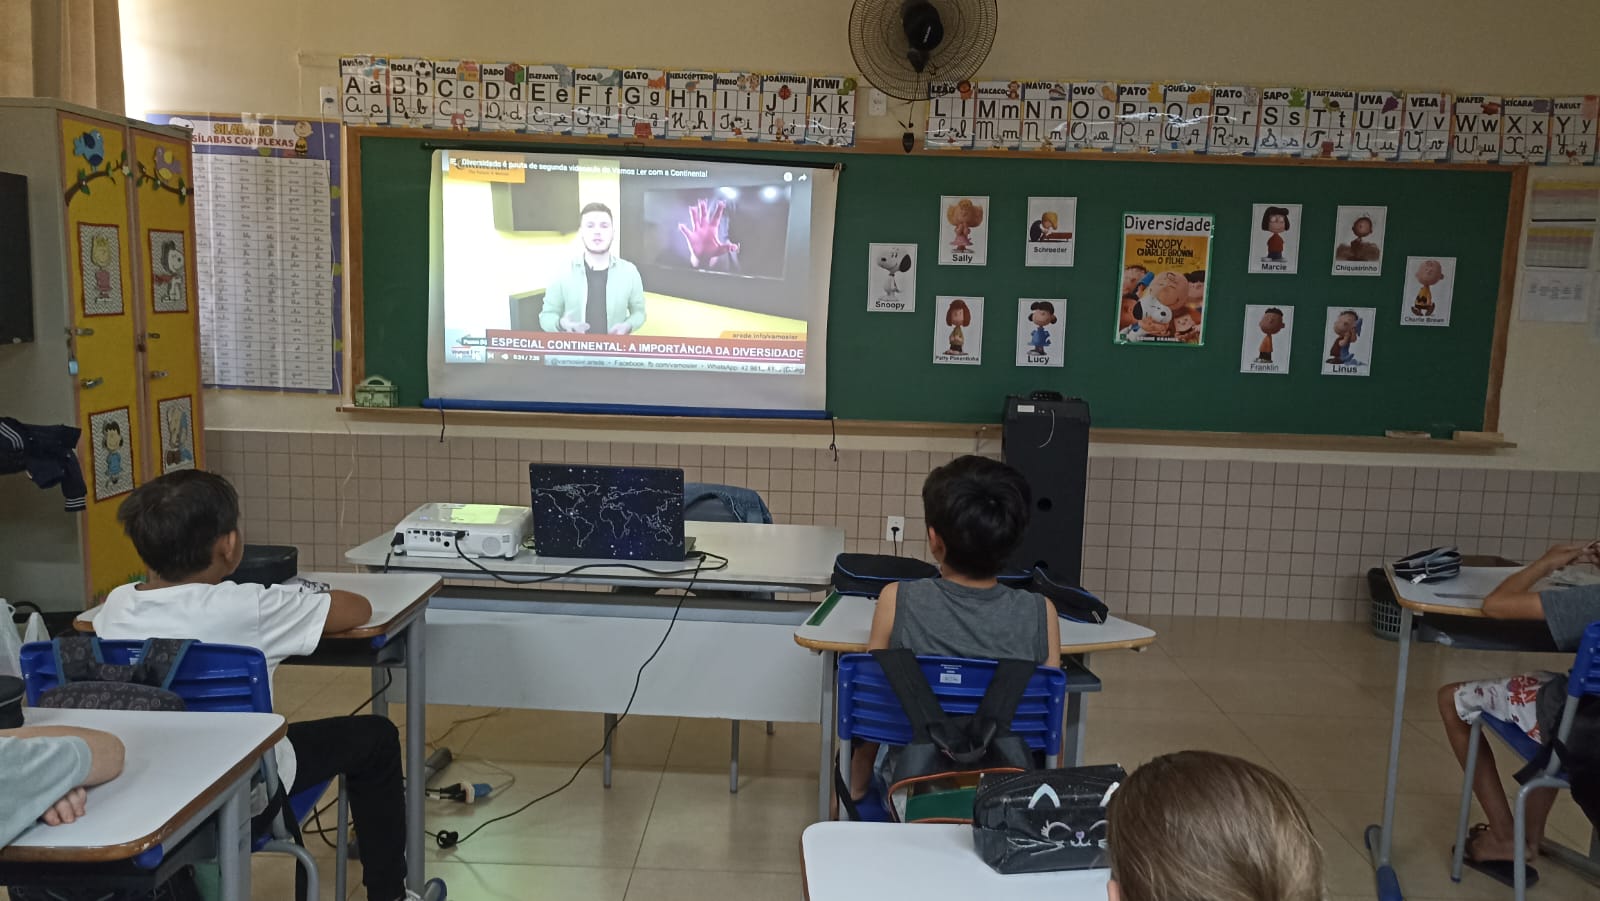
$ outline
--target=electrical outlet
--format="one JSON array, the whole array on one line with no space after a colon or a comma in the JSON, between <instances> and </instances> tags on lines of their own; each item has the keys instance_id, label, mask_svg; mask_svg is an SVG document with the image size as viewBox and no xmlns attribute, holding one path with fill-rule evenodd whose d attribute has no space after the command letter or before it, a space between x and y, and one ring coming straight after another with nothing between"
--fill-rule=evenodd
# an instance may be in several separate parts
<instances>
[{"instance_id":1,"label":"electrical outlet","mask_svg":"<svg viewBox=\"0 0 1600 901\"><path fill-rule=\"evenodd\" d=\"M887 96L880 90L876 88L869 88L869 115L874 116L882 116L887 114Z\"/></svg>"},{"instance_id":2,"label":"electrical outlet","mask_svg":"<svg viewBox=\"0 0 1600 901\"><path fill-rule=\"evenodd\" d=\"M890 541L904 541L907 537L905 533L905 516L889 515L886 524L885 540Z\"/></svg>"}]
</instances>

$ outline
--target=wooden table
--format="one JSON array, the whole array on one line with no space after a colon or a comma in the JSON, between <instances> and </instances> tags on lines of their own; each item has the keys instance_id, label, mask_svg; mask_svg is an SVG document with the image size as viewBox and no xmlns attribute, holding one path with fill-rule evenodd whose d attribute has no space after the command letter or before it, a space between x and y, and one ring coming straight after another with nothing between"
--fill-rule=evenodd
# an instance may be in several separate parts
<instances>
[{"instance_id":1,"label":"wooden table","mask_svg":"<svg viewBox=\"0 0 1600 901\"><path fill-rule=\"evenodd\" d=\"M835 665L838 654L866 651L876 599L834 594L822 602L793 634L794 643L822 655L820 694L821 747L819 777L818 820L829 820L831 808L833 749L837 720L835 712ZM1157 636L1152 629L1115 617L1110 617L1102 624L1086 623L1060 618L1061 657L1073 659L1087 668L1090 655L1101 651L1134 650L1153 644ZM1063 757L1069 766L1082 761L1085 737L1082 693L1068 692L1063 739Z\"/></svg>"},{"instance_id":2,"label":"wooden table","mask_svg":"<svg viewBox=\"0 0 1600 901\"><path fill-rule=\"evenodd\" d=\"M25 883L29 867L9 865L75 865L87 876L95 875L90 866L129 862L142 869L156 869L168 852L210 820L216 822L224 898L250 900L250 780L261 760L285 734L285 720L275 714L29 709L26 718L29 726L77 726L115 734L126 748L123 774L110 782L88 789L87 815L71 824L54 827L36 824L0 851L0 861L13 883Z\"/></svg>"}]
</instances>

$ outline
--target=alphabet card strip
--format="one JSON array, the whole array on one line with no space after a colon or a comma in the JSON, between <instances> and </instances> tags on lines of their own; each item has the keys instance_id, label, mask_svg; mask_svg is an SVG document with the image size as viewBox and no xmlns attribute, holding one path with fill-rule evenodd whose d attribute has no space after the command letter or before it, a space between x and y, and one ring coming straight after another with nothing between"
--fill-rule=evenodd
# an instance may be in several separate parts
<instances>
[{"instance_id":1,"label":"alphabet card strip","mask_svg":"<svg viewBox=\"0 0 1600 901\"><path fill-rule=\"evenodd\" d=\"M620 136L644 139L665 137L667 124L667 86L665 73L659 69L627 69L622 72L622 104L620 112Z\"/></svg>"},{"instance_id":2,"label":"alphabet card strip","mask_svg":"<svg viewBox=\"0 0 1600 901\"><path fill-rule=\"evenodd\" d=\"M1398 158L1403 161L1442 161L1448 159L1452 146L1453 113L1454 99L1452 95L1443 93L1408 93L1405 98L1400 151Z\"/></svg>"},{"instance_id":3,"label":"alphabet card strip","mask_svg":"<svg viewBox=\"0 0 1600 901\"><path fill-rule=\"evenodd\" d=\"M1305 146L1306 134L1306 93L1302 88L1263 88L1255 151L1256 155L1264 156L1299 155Z\"/></svg>"},{"instance_id":4,"label":"alphabet card strip","mask_svg":"<svg viewBox=\"0 0 1600 901\"><path fill-rule=\"evenodd\" d=\"M805 132L796 139L825 146L852 146L854 142L856 81L852 78L835 76L809 78Z\"/></svg>"},{"instance_id":5,"label":"alphabet card strip","mask_svg":"<svg viewBox=\"0 0 1600 901\"><path fill-rule=\"evenodd\" d=\"M1502 114L1502 135L1499 162L1503 164L1543 164L1547 162L1550 148L1550 131L1552 104L1550 98L1528 97L1507 97L1504 102Z\"/></svg>"},{"instance_id":6,"label":"alphabet card strip","mask_svg":"<svg viewBox=\"0 0 1600 901\"><path fill-rule=\"evenodd\" d=\"M1353 131L1356 102L1356 92L1346 90L1313 90L1308 93L1304 147L1301 155L1308 157L1334 159L1345 159L1349 157Z\"/></svg>"},{"instance_id":7,"label":"alphabet card strip","mask_svg":"<svg viewBox=\"0 0 1600 901\"><path fill-rule=\"evenodd\" d=\"M765 142L796 143L805 137L805 111L808 100L809 78L798 75L768 75L762 79L759 141Z\"/></svg>"},{"instance_id":8,"label":"alphabet card strip","mask_svg":"<svg viewBox=\"0 0 1600 901\"><path fill-rule=\"evenodd\" d=\"M715 114L713 138L724 141L756 141L760 127L761 81L759 76L749 72L724 72L715 74Z\"/></svg>"},{"instance_id":9,"label":"alphabet card strip","mask_svg":"<svg viewBox=\"0 0 1600 901\"><path fill-rule=\"evenodd\" d=\"M1400 152L1404 98L1400 93L1392 91L1362 91L1356 96L1355 123L1349 157L1358 160L1395 160Z\"/></svg>"},{"instance_id":10,"label":"alphabet card strip","mask_svg":"<svg viewBox=\"0 0 1600 901\"><path fill-rule=\"evenodd\" d=\"M1499 158L1503 115L1503 101L1499 95L1457 95L1454 99L1452 145L1449 159L1454 162L1497 162Z\"/></svg>"},{"instance_id":11,"label":"alphabet card strip","mask_svg":"<svg viewBox=\"0 0 1600 901\"><path fill-rule=\"evenodd\" d=\"M1138 83L1120 83L1118 87L1116 150L1126 152L1154 152L1160 148L1163 135L1163 125L1159 120L1161 113L1161 86L1156 84Z\"/></svg>"},{"instance_id":12,"label":"alphabet card strip","mask_svg":"<svg viewBox=\"0 0 1600 901\"><path fill-rule=\"evenodd\" d=\"M923 143L927 149L970 149L973 145L973 134L976 93L970 82L937 82L930 84L929 110Z\"/></svg>"},{"instance_id":13,"label":"alphabet card strip","mask_svg":"<svg viewBox=\"0 0 1600 901\"><path fill-rule=\"evenodd\" d=\"M1070 101L1068 95L1069 86L1059 82L1023 82L1021 86L1022 104L1021 135L1021 148L1039 150L1065 150L1068 146L1068 134L1070 122Z\"/></svg>"},{"instance_id":14,"label":"alphabet card strip","mask_svg":"<svg viewBox=\"0 0 1600 901\"><path fill-rule=\"evenodd\" d=\"M1213 99L1207 150L1211 155L1242 155L1254 152L1260 112L1261 90L1252 86L1215 86L1212 90Z\"/></svg>"},{"instance_id":15,"label":"alphabet card strip","mask_svg":"<svg viewBox=\"0 0 1600 901\"><path fill-rule=\"evenodd\" d=\"M1181 82L1161 84L1162 112L1159 120L1163 127L1160 151L1174 153L1202 153L1206 152L1209 133L1209 122L1212 112L1213 93L1209 87L1192 83Z\"/></svg>"},{"instance_id":16,"label":"alphabet card strip","mask_svg":"<svg viewBox=\"0 0 1600 901\"><path fill-rule=\"evenodd\" d=\"M1020 131L1022 115L1021 82L984 81L977 84L974 119L974 149L1017 149L1020 145Z\"/></svg>"},{"instance_id":17,"label":"alphabet card strip","mask_svg":"<svg viewBox=\"0 0 1600 901\"><path fill-rule=\"evenodd\" d=\"M582 67L572 69L573 93L572 134L596 137L615 137L621 134L620 114L621 94L621 71L605 67Z\"/></svg>"},{"instance_id":18,"label":"alphabet card strip","mask_svg":"<svg viewBox=\"0 0 1600 901\"><path fill-rule=\"evenodd\" d=\"M1551 130L1552 146L1547 161L1552 164L1575 165L1592 165L1596 157L1597 122L1600 122L1600 95L1586 95L1556 98L1553 102Z\"/></svg>"},{"instance_id":19,"label":"alphabet card strip","mask_svg":"<svg viewBox=\"0 0 1600 901\"><path fill-rule=\"evenodd\" d=\"M671 71L667 76L668 117L667 136L674 139L697 140L710 140L714 135L715 77L711 72L697 71Z\"/></svg>"},{"instance_id":20,"label":"alphabet card strip","mask_svg":"<svg viewBox=\"0 0 1600 901\"><path fill-rule=\"evenodd\" d=\"M1092 150L1111 151L1117 148L1117 109L1119 86L1116 82L1092 81L1088 82L1075 82L1070 85L1070 120L1067 146L1068 150Z\"/></svg>"}]
</instances>

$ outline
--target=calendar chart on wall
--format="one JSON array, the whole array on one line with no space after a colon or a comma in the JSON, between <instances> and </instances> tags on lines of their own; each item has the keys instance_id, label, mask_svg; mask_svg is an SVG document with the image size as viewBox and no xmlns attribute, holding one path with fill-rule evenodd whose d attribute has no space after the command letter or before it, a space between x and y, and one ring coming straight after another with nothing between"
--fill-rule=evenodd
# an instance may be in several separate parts
<instances>
[{"instance_id":1,"label":"calendar chart on wall","mask_svg":"<svg viewBox=\"0 0 1600 901\"><path fill-rule=\"evenodd\" d=\"M210 387L326 392L339 391L342 368L341 276L339 204L340 169L338 123L317 120L248 116L171 114L151 116L152 121L193 129L195 210L202 381Z\"/></svg>"}]
</instances>

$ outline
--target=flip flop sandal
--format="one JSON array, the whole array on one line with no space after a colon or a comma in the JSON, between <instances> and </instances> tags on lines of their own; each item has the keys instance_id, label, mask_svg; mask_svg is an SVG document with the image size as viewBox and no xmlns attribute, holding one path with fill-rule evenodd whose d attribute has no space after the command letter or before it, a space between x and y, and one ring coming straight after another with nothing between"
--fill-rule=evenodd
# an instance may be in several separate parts
<instances>
[{"instance_id":1,"label":"flip flop sandal","mask_svg":"<svg viewBox=\"0 0 1600 901\"><path fill-rule=\"evenodd\" d=\"M1478 860L1471 856L1473 841L1476 837L1489 830L1488 824L1476 824L1470 830L1463 862L1468 867L1508 887L1514 887L1515 862L1511 860ZM1526 887L1533 887L1540 878L1537 870L1532 865L1525 865Z\"/></svg>"}]
</instances>

